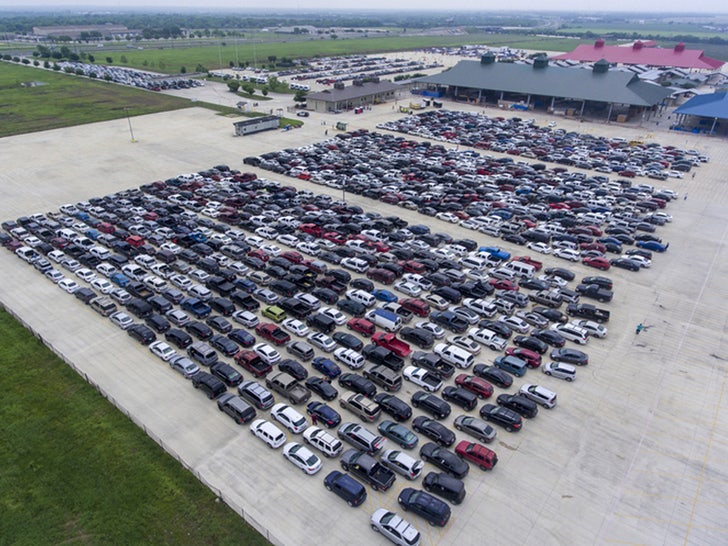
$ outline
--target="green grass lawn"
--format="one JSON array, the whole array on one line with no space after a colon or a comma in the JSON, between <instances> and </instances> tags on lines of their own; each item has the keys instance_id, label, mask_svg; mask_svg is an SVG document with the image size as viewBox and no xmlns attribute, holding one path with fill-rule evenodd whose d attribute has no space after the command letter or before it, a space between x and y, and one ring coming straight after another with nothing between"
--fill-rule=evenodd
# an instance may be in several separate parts
<instances>
[{"instance_id":1,"label":"green grass lawn","mask_svg":"<svg viewBox=\"0 0 728 546\"><path fill-rule=\"evenodd\" d=\"M0 354L0 525L0 544L58 544L66 542L93 544L184 544L206 545L233 544L262 545L268 543L203 485L80 377L4 311L0 309L0 328L4 346Z\"/></svg>"},{"instance_id":2,"label":"green grass lawn","mask_svg":"<svg viewBox=\"0 0 728 546\"><path fill-rule=\"evenodd\" d=\"M189 100L85 78L0 61L0 137L120 118L128 114L132 116L195 106ZM43 84L36 87L25 87L20 84L39 81Z\"/></svg>"}]
</instances>

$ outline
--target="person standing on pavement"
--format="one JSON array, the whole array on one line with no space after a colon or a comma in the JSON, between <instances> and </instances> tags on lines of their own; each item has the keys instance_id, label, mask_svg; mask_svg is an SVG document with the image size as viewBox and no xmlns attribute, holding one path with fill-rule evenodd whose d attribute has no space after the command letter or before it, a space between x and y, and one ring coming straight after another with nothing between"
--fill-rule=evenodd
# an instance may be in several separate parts
<instances>
[{"instance_id":1,"label":"person standing on pavement","mask_svg":"<svg viewBox=\"0 0 728 546\"><path fill-rule=\"evenodd\" d=\"M311 419L312 423L314 426L317 425L317 416L315 414L311 414Z\"/></svg>"}]
</instances>

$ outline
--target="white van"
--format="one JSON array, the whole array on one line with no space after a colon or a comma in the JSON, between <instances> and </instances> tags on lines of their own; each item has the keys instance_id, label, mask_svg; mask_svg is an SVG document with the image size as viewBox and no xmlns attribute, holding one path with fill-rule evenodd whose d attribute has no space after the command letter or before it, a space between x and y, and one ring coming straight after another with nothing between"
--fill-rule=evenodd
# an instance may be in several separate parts
<instances>
[{"instance_id":1,"label":"white van","mask_svg":"<svg viewBox=\"0 0 728 546\"><path fill-rule=\"evenodd\" d=\"M506 263L504 267L512 271L516 276L527 279L531 279L534 275L536 270L534 266L530 264L518 261L514 261Z\"/></svg>"},{"instance_id":2,"label":"white van","mask_svg":"<svg viewBox=\"0 0 728 546\"><path fill-rule=\"evenodd\" d=\"M377 300L373 295L363 290L358 289L347 290L346 294L347 298L360 303L365 306L369 308L374 306Z\"/></svg>"},{"instance_id":3,"label":"white van","mask_svg":"<svg viewBox=\"0 0 728 546\"><path fill-rule=\"evenodd\" d=\"M486 259L480 257L474 256L464 256L460 261L460 263L463 267L473 269L480 270L484 270L488 265Z\"/></svg>"},{"instance_id":4,"label":"white van","mask_svg":"<svg viewBox=\"0 0 728 546\"><path fill-rule=\"evenodd\" d=\"M394 312L382 309L375 309L367 313L366 318L374 324L382 328L388 332L397 332L402 326L402 319L395 314Z\"/></svg>"},{"instance_id":5,"label":"white van","mask_svg":"<svg viewBox=\"0 0 728 546\"><path fill-rule=\"evenodd\" d=\"M434 352L440 356L443 360L461 368L468 368L474 364L474 358L472 354L464 349L450 344L440 343L434 347Z\"/></svg>"}]
</instances>

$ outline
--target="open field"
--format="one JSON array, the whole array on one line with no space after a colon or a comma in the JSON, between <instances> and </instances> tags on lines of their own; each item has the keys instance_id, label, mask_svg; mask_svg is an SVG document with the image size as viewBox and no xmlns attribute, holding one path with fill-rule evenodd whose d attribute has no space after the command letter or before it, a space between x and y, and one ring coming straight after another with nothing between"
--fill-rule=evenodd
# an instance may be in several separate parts
<instances>
[{"instance_id":1,"label":"open field","mask_svg":"<svg viewBox=\"0 0 728 546\"><path fill-rule=\"evenodd\" d=\"M0 311L0 330L3 334L3 349L0 353L0 385L3 395L0 399L0 469L1 542L8 544L57 544L65 542L119 544L241 544L260 545L268 543L224 504L216 501L212 493L69 367L4 311Z\"/></svg>"},{"instance_id":2,"label":"open field","mask_svg":"<svg viewBox=\"0 0 728 546\"><path fill-rule=\"evenodd\" d=\"M155 94L127 87L99 81L93 81L75 76L2 62L0 66L0 137L120 118L128 115L133 116L190 107L189 101L161 94ZM23 87L21 83L39 82L43 84L33 87Z\"/></svg>"}]
</instances>

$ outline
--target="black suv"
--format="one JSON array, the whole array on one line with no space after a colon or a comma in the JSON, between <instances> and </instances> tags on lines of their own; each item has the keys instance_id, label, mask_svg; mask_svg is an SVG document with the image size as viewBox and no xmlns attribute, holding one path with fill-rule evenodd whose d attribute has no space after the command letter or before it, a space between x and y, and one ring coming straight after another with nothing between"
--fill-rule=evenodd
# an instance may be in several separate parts
<instances>
[{"instance_id":1,"label":"black suv","mask_svg":"<svg viewBox=\"0 0 728 546\"><path fill-rule=\"evenodd\" d=\"M434 336L430 331L420 328L403 327L400 331L400 337L404 340L417 346L423 349L431 349L434 343Z\"/></svg>"},{"instance_id":2,"label":"black suv","mask_svg":"<svg viewBox=\"0 0 728 546\"><path fill-rule=\"evenodd\" d=\"M330 334L336 328L336 324L334 320L327 316L320 313L316 313L307 317L306 322L307 325L312 328L326 334Z\"/></svg>"},{"instance_id":3,"label":"black suv","mask_svg":"<svg viewBox=\"0 0 728 546\"><path fill-rule=\"evenodd\" d=\"M126 330L128 335L140 343L144 345L148 345L156 340L156 335L152 329L145 325L137 323L132 325Z\"/></svg>"},{"instance_id":4,"label":"black suv","mask_svg":"<svg viewBox=\"0 0 728 546\"><path fill-rule=\"evenodd\" d=\"M376 388L374 383L360 375L353 373L343 373L338 380L340 385L355 393L362 394L370 398L374 397L376 394Z\"/></svg>"},{"instance_id":5,"label":"black suv","mask_svg":"<svg viewBox=\"0 0 728 546\"><path fill-rule=\"evenodd\" d=\"M169 329L165 334L165 340L175 345L181 349L185 349L190 346L193 342L193 338L187 333L182 330L178 329Z\"/></svg>"},{"instance_id":6,"label":"black suv","mask_svg":"<svg viewBox=\"0 0 728 546\"><path fill-rule=\"evenodd\" d=\"M411 401L414 407L417 408L421 408L438 419L443 419L450 415L451 411L450 405L446 402L434 395L423 391L418 391L413 394Z\"/></svg>"},{"instance_id":7,"label":"black suv","mask_svg":"<svg viewBox=\"0 0 728 546\"><path fill-rule=\"evenodd\" d=\"M512 410L526 418L534 418L538 413L538 407L535 402L521 395L516 395L502 394L497 397L497 404L501 406Z\"/></svg>"},{"instance_id":8,"label":"black suv","mask_svg":"<svg viewBox=\"0 0 728 546\"><path fill-rule=\"evenodd\" d=\"M461 407L467 411L469 411L476 407L478 402L478 397L473 393L461 387L447 386L442 391L442 395L443 399L453 403Z\"/></svg>"},{"instance_id":9,"label":"black suv","mask_svg":"<svg viewBox=\"0 0 728 546\"><path fill-rule=\"evenodd\" d=\"M374 397L374 401L379 405L382 411L392 416L395 420L400 422L408 420L412 415L412 409L408 404L392 394L386 393L379 393Z\"/></svg>"},{"instance_id":10,"label":"black suv","mask_svg":"<svg viewBox=\"0 0 728 546\"><path fill-rule=\"evenodd\" d=\"M522 430L522 420L521 416L512 410L491 404L485 404L480 410L480 415L483 419L497 424L505 428L505 430L509 432Z\"/></svg>"},{"instance_id":11,"label":"black suv","mask_svg":"<svg viewBox=\"0 0 728 546\"><path fill-rule=\"evenodd\" d=\"M493 366L489 366L484 364L476 364L473 368L474 375L482 378L496 385L501 388L508 388L512 385L513 377L508 373Z\"/></svg>"},{"instance_id":12,"label":"black suv","mask_svg":"<svg viewBox=\"0 0 728 546\"><path fill-rule=\"evenodd\" d=\"M435 526L444 527L449 521L451 514L451 509L445 502L424 491L419 490L407 487L399 493L398 498L399 503L405 511L411 511L426 519L431 525Z\"/></svg>"}]
</instances>

